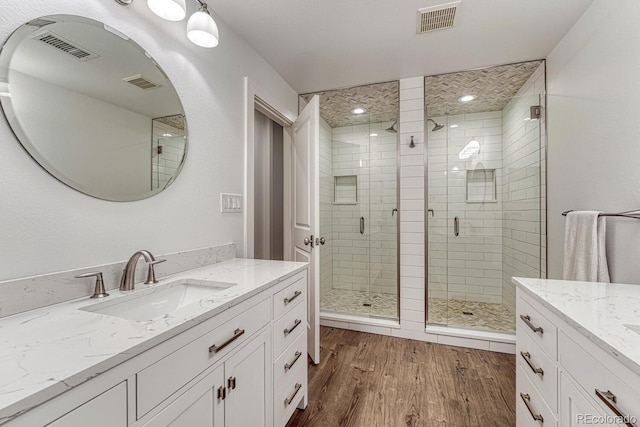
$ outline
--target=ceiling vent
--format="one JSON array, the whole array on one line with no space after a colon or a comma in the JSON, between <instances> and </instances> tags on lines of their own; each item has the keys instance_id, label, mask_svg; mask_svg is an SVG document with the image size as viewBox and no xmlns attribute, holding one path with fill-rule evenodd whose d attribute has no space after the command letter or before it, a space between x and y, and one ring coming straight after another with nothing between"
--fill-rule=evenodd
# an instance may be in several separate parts
<instances>
[{"instance_id":1,"label":"ceiling vent","mask_svg":"<svg viewBox=\"0 0 640 427\"><path fill-rule=\"evenodd\" d=\"M420 34L443 29L451 28L454 26L458 7L462 1L456 1L440 5L424 8L417 10L417 33Z\"/></svg>"},{"instance_id":2,"label":"ceiling vent","mask_svg":"<svg viewBox=\"0 0 640 427\"><path fill-rule=\"evenodd\" d=\"M100 57L96 54L78 46L58 35L49 31L45 31L35 36L36 39L46 44L70 55L80 60L85 61L91 60Z\"/></svg>"},{"instance_id":3,"label":"ceiling vent","mask_svg":"<svg viewBox=\"0 0 640 427\"><path fill-rule=\"evenodd\" d=\"M139 88L144 90L148 90L158 88L162 86L155 83L149 79L139 74L128 77L122 79L123 80Z\"/></svg>"},{"instance_id":4,"label":"ceiling vent","mask_svg":"<svg viewBox=\"0 0 640 427\"><path fill-rule=\"evenodd\" d=\"M38 18L33 20L26 23L26 25L38 27L42 27L56 23L56 21L49 20L41 18Z\"/></svg>"}]
</instances>

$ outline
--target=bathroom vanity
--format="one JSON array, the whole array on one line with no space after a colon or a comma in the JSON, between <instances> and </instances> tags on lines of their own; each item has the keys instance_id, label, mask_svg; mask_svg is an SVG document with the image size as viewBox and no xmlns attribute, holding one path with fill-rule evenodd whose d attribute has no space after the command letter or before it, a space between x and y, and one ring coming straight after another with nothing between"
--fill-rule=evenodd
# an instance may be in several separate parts
<instances>
[{"instance_id":1,"label":"bathroom vanity","mask_svg":"<svg viewBox=\"0 0 640 427\"><path fill-rule=\"evenodd\" d=\"M640 426L640 411L637 406L640 401L640 286L553 280L513 278L517 286L516 385L516 410L518 427L602 425L613 426Z\"/></svg>"},{"instance_id":2,"label":"bathroom vanity","mask_svg":"<svg viewBox=\"0 0 640 427\"><path fill-rule=\"evenodd\" d=\"M79 299L0 319L2 350L0 361L0 425L11 427L32 426L70 427L85 426L99 427L232 426L284 426L297 406L304 409L307 399L307 267L304 263L235 259L165 277L151 288L138 283L132 292L109 291L112 295L102 300Z\"/></svg>"}]
</instances>

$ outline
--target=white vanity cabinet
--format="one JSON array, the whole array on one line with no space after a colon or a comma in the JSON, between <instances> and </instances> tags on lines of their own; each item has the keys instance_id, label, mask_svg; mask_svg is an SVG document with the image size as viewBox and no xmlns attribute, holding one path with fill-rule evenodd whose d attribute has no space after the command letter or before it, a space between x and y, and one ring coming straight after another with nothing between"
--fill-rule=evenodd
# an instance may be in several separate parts
<instances>
[{"instance_id":1,"label":"white vanity cabinet","mask_svg":"<svg viewBox=\"0 0 640 427\"><path fill-rule=\"evenodd\" d=\"M517 317L516 344L517 350L516 389L516 411L517 427L543 427L553 426L568 427L588 425L619 426L640 426L640 410L637 405L640 400L640 376L588 338L589 333L584 327L576 328L544 306L542 299L527 292L519 286L517 290Z\"/></svg>"},{"instance_id":2,"label":"white vanity cabinet","mask_svg":"<svg viewBox=\"0 0 640 427\"><path fill-rule=\"evenodd\" d=\"M301 270L240 302L164 341L111 369L5 423L1 427L87 427L284 427L296 407L305 408L307 399L307 271Z\"/></svg>"}]
</instances>

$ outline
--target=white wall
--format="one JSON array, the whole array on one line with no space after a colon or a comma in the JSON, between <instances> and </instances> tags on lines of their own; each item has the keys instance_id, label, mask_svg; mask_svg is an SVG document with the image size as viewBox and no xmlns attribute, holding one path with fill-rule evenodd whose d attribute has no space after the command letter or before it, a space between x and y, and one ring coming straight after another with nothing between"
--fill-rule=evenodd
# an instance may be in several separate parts
<instances>
[{"instance_id":1,"label":"white wall","mask_svg":"<svg viewBox=\"0 0 640 427\"><path fill-rule=\"evenodd\" d=\"M638 52L640 37L638 26L640 19L640 3L636 0L596 0L548 56L547 63L548 98L548 247L549 278L560 278L562 273L564 220L560 213L566 210L592 209L611 212L640 209L640 121L638 117L640 93L640 56ZM640 284L640 223L636 220L609 219L607 223L607 250L612 281Z\"/></svg>"},{"instance_id":2,"label":"white wall","mask_svg":"<svg viewBox=\"0 0 640 427\"><path fill-rule=\"evenodd\" d=\"M46 167L55 170L67 181L86 188L101 197L130 196L147 193L151 190L151 118L86 95L13 70L10 76L12 97L11 102L16 119L39 155L47 162ZM42 99L50 100L42 103Z\"/></svg>"},{"instance_id":3,"label":"white wall","mask_svg":"<svg viewBox=\"0 0 640 427\"><path fill-rule=\"evenodd\" d=\"M220 214L219 192L243 193L244 123L244 76L248 76L287 108L286 114L297 111L297 94L245 41L236 35L218 18L221 40L217 48L209 50L192 45L185 37L185 22L173 23L159 19L148 10L144 1L135 1L131 7L120 6L115 1L81 2L74 0L27 0L19 2L3 2L0 40L6 40L13 30L31 19L50 14L76 14L101 21L132 37L161 65L175 86L186 112L190 136L190 145L184 168L177 181L161 194L142 201L122 203L101 201L76 192L57 181L35 164L18 143L4 120L0 120L0 219L0 237L0 280L124 260L137 249L146 248L155 253L165 253L197 248L233 241L238 244L238 254L243 252L243 216L239 214ZM193 12L197 5L188 3L189 12Z\"/></svg>"}]
</instances>

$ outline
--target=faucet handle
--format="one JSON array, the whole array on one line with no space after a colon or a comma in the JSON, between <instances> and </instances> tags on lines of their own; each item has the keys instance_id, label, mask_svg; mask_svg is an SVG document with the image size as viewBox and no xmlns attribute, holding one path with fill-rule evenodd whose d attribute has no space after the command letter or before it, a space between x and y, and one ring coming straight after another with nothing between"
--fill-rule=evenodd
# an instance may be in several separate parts
<instances>
[{"instance_id":1,"label":"faucet handle","mask_svg":"<svg viewBox=\"0 0 640 427\"><path fill-rule=\"evenodd\" d=\"M159 259L161 260L156 260L148 262L148 267L147 276L145 281L144 284L154 284L158 283L158 280L156 279L154 267L157 264L167 261L166 259Z\"/></svg>"},{"instance_id":2,"label":"faucet handle","mask_svg":"<svg viewBox=\"0 0 640 427\"><path fill-rule=\"evenodd\" d=\"M105 289L104 284L102 272L98 271L96 272L89 272L85 273L75 276L75 278L79 278L96 277L96 281L93 295L89 298L95 299L96 298L103 298L109 296Z\"/></svg>"}]
</instances>

